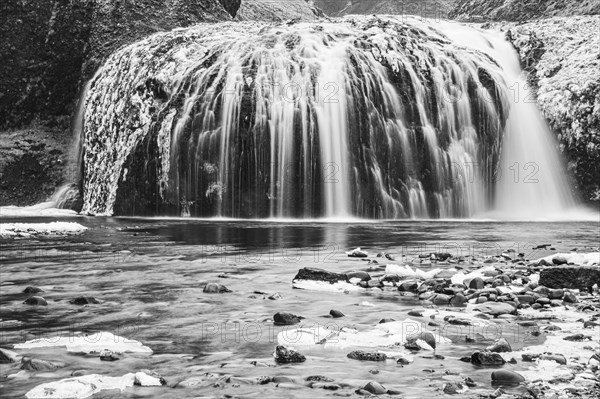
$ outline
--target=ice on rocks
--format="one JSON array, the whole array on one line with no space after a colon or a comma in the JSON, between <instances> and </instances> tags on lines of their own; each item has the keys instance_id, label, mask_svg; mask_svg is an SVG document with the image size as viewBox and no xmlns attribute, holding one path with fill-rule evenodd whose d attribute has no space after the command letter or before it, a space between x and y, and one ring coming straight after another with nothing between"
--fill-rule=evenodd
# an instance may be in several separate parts
<instances>
[{"instance_id":1,"label":"ice on rocks","mask_svg":"<svg viewBox=\"0 0 600 399\"><path fill-rule=\"evenodd\" d=\"M15 349L26 349L56 347L66 347L68 352L77 353L99 353L103 350L108 350L118 353L146 353L151 354L152 350L138 341L115 335L109 332L97 332L99 333L79 336L61 336L54 338L43 338L31 340L14 346Z\"/></svg>"}]
</instances>

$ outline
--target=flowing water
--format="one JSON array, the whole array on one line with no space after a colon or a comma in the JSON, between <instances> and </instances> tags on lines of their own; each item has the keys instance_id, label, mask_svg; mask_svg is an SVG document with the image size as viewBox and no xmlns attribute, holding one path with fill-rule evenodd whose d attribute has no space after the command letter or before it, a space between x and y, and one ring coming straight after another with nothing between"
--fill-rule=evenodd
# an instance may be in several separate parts
<instances>
[{"instance_id":1,"label":"flowing water","mask_svg":"<svg viewBox=\"0 0 600 399\"><path fill-rule=\"evenodd\" d=\"M264 375L303 378L317 373L351 384L337 392L348 393L371 379L400 390L406 398L444 396L438 389L450 377L445 370L472 377L478 385L469 393L490 392L490 370L458 361L497 338L498 332L453 331L455 343L440 345L437 352L447 358L440 360L416 356L415 362L402 368L393 362L362 362L346 358L347 350L305 351L308 359L304 364L276 366L271 355L276 345L276 335L286 327L272 326L272 315L282 310L305 316L304 325L333 323L366 331L383 318L405 319L409 310L420 306L418 299L392 291L368 290L343 294L292 289L291 282L300 267L320 267L331 271L368 270L373 274L383 270L383 265L368 265L363 260L348 258L343 251L359 246L373 255L382 250L396 256L395 264L421 254L446 251L458 256L472 255L479 259L511 248L532 260L554 251L531 250L539 244L552 244L558 251L587 250L598 245L595 223L549 223L425 221L413 222L293 223L257 221L206 221L191 219L156 219L80 218L72 219L90 228L81 235L72 237L1 241L2 280L0 292L3 348L38 337L54 337L85 332L107 331L140 341L155 350L152 356L126 354L117 362L101 362L98 357L67 354L63 348L35 349L20 352L41 359L65 362L65 368L36 374L31 378L7 380L4 376L18 372L18 366L2 365L2 395L20 396L37 384L69 377L75 371L117 376L141 369L152 369L163 375L170 384L197 376L206 382L194 388L133 388L120 395L110 391L97 397L196 397L228 395L278 398L282 397L333 396L333 391L278 387L273 384L235 387L228 383L217 389L208 374L254 377ZM42 287L48 307L24 307L22 290L29 285ZM503 333L517 347L534 343L530 335L507 328ZM208 281L218 281L234 291L229 294L204 294L201 287ZM67 303L76 296L94 296L102 303L83 307ZM336 320L326 317L332 307L347 315ZM281 294L281 300L270 300L255 291ZM477 343L465 343L463 335L477 336ZM503 367L520 371L527 363ZM421 268L450 267L444 264ZM368 372L377 367L379 375Z\"/></svg>"}]
</instances>

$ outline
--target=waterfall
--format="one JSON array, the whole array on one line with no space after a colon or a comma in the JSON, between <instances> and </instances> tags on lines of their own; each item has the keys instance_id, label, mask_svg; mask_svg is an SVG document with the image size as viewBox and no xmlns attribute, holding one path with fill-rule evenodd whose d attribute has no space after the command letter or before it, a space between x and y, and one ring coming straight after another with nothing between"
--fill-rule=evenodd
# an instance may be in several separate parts
<instances>
[{"instance_id":1,"label":"waterfall","mask_svg":"<svg viewBox=\"0 0 600 399\"><path fill-rule=\"evenodd\" d=\"M288 24L244 23L202 24L155 35L115 52L91 81L86 103L84 134L83 212L95 214L187 214L198 216L249 217L312 217L424 218L467 217L490 210L507 189L493 179L513 144L515 112L508 83L513 78L481 32L470 30L488 45L478 48L456 40L446 27L405 18L352 17L330 22ZM535 107L517 111L538 115Z\"/></svg>"}]
</instances>

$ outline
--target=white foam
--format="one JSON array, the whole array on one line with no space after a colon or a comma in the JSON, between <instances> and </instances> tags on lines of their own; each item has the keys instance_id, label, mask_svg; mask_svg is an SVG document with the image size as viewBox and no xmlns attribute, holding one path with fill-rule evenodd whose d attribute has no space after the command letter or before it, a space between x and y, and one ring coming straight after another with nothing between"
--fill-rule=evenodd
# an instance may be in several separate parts
<instances>
[{"instance_id":1,"label":"white foam","mask_svg":"<svg viewBox=\"0 0 600 399\"><path fill-rule=\"evenodd\" d=\"M79 336L61 336L54 338L43 338L31 340L24 343L14 345L14 349L25 349L55 347L66 347L68 352L81 353L99 353L104 349L119 353L146 353L151 354L152 350L138 341L129 339L115 335L109 332L99 332L94 334Z\"/></svg>"},{"instance_id":2,"label":"white foam","mask_svg":"<svg viewBox=\"0 0 600 399\"><path fill-rule=\"evenodd\" d=\"M43 234L48 234L52 235L59 234L78 234L88 229L86 227L74 222L52 222L50 223L0 223L0 238L21 237L28 237Z\"/></svg>"}]
</instances>

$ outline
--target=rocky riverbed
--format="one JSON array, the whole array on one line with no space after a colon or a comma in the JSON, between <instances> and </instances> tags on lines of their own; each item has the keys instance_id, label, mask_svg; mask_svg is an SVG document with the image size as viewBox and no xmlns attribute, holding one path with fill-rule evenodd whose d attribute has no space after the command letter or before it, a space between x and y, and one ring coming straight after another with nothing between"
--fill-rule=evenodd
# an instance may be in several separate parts
<instances>
[{"instance_id":1,"label":"rocky riverbed","mask_svg":"<svg viewBox=\"0 0 600 399\"><path fill-rule=\"evenodd\" d=\"M3 392L12 397L104 397L118 393L127 397L186 397L207 396L315 397L385 395L407 398L428 397L511 398L595 397L599 392L600 338L599 255L595 235L584 235L594 224L527 224L519 224L427 223L427 229L416 234L418 224L308 225L220 223L78 218L71 220L89 228L71 236L31 236L3 240L0 382ZM485 245L485 250L459 253L457 237L473 237ZM498 234L540 237L537 244L514 245L498 239ZM349 242L361 243L363 247L341 251ZM438 239L438 249L427 250L427 243Z\"/></svg>"}]
</instances>

